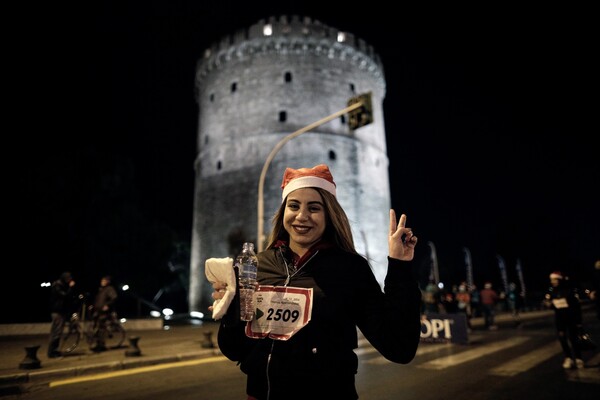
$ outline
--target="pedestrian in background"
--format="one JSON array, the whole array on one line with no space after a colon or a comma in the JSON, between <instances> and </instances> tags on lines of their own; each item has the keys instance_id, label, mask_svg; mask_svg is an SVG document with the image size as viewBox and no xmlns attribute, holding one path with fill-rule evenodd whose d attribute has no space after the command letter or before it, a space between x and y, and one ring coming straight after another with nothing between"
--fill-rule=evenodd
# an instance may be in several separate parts
<instances>
[{"instance_id":1,"label":"pedestrian in background","mask_svg":"<svg viewBox=\"0 0 600 400\"><path fill-rule=\"evenodd\" d=\"M430 279L423 292L423 312L426 314L439 313L440 297L440 291L438 286L434 280Z\"/></svg>"},{"instance_id":2,"label":"pedestrian in background","mask_svg":"<svg viewBox=\"0 0 600 400\"><path fill-rule=\"evenodd\" d=\"M474 283L469 287L468 286L468 290L470 294L471 302L471 313L473 318L481 316L481 305L480 292L477 287Z\"/></svg>"},{"instance_id":3,"label":"pedestrian in background","mask_svg":"<svg viewBox=\"0 0 600 400\"><path fill-rule=\"evenodd\" d=\"M493 288L492 283L488 281L489 282L485 282L484 287L480 292L481 307L484 319L484 323L485 329L492 330L498 329L495 323L495 308L497 303L499 299L499 295Z\"/></svg>"},{"instance_id":4,"label":"pedestrian in background","mask_svg":"<svg viewBox=\"0 0 600 400\"><path fill-rule=\"evenodd\" d=\"M578 341L578 336L582 331L582 314L577 287L570 282L560 271L556 271L549 274L550 281L550 285L544 297L544 305L549 308L553 309L555 313L555 325L558 339L561 345L565 358L562 365L564 369L579 368L584 368L584 363Z\"/></svg>"},{"instance_id":5,"label":"pedestrian in background","mask_svg":"<svg viewBox=\"0 0 600 400\"><path fill-rule=\"evenodd\" d=\"M70 272L66 271L61 274L60 278L54 281L51 286L51 295L50 299L51 315L51 323L50 336L47 354L48 358L56 358L62 355L59 349L61 337L66 323L75 309L77 303L74 288L76 283Z\"/></svg>"},{"instance_id":6,"label":"pedestrian in background","mask_svg":"<svg viewBox=\"0 0 600 400\"><path fill-rule=\"evenodd\" d=\"M455 295L458 311L465 314L468 329L472 329L471 318L472 318L471 301L471 294L468 290L466 282L461 282Z\"/></svg>"},{"instance_id":7,"label":"pedestrian in background","mask_svg":"<svg viewBox=\"0 0 600 400\"><path fill-rule=\"evenodd\" d=\"M509 311L510 311L514 321L515 325L519 326L520 322L520 310L522 302L522 297L517 288L516 283L512 282L509 285L508 291L506 299Z\"/></svg>"},{"instance_id":8,"label":"pedestrian in background","mask_svg":"<svg viewBox=\"0 0 600 400\"><path fill-rule=\"evenodd\" d=\"M353 400L358 398L354 378L358 370L358 357L354 350L358 347L357 328L384 357L393 362L407 364L414 358L420 339L421 292L411 264L417 239L410 228L405 227L406 215L402 214L397 222L395 211L389 209L388 266L383 292L367 260L356 252L348 219L336 197L336 186L327 165L319 165L313 168L286 169L282 185L282 202L273 219L273 227L266 250L258 253L258 280L263 301L262 309L276 312L271 319L277 320L273 326L265 325L267 318L254 319L246 324L223 317L218 334L219 348L226 357L237 362L247 377L246 390L249 399L259 400L334 399ZM288 318L297 312L285 304L300 297L313 299L298 305L300 318ZM225 282L213 282L213 298L220 299L226 286ZM269 299L277 300L282 293L289 293L284 301L270 303ZM302 316L310 316L309 322Z\"/></svg>"},{"instance_id":9,"label":"pedestrian in background","mask_svg":"<svg viewBox=\"0 0 600 400\"><path fill-rule=\"evenodd\" d=\"M117 292L111 282L111 276L107 275L101 278L99 287L97 291L92 309L93 314L94 327L96 331L96 337L95 335L96 344L92 348L92 350L97 352L106 350L106 347L104 337L104 327L107 320L112 317L114 310L115 303L118 297Z\"/></svg>"}]
</instances>

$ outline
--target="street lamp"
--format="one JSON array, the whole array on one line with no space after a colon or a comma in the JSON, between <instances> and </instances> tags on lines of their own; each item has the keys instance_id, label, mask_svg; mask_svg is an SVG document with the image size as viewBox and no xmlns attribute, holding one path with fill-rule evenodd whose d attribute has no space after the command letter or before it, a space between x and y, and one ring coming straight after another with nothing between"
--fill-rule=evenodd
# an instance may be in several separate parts
<instances>
[{"instance_id":1,"label":"street lamp","mask_svg":"<svg viewBox=\"0 0 600 400\"><path fill-rule=\"evenodd\" d=\"M258 206L257 251L261 252L264 248L264 183L267 171L270 164L277 153L288 141L325 123L344 114L349 113L349 127L353 130L372 122L371 92L349 99L347 107L300 129L286 136L276 144L268 156L264 164L260 175L258 187Z\"/></svg>"}]
</instances>

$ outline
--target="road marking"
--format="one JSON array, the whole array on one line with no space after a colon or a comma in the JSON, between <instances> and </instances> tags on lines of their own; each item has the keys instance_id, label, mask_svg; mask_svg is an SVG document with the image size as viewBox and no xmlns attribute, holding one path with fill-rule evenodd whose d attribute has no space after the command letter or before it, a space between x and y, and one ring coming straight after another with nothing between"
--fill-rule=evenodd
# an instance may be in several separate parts
<instances>
[{"instance_id":1,"label":"road marking","mask_svg":"<svg viewBox=\"0 0 600 400\"><path fill-rule=\"evenodd\" d=\"M572 370L567 371L567 377L568 381L589 383L600 384L600 353L596 353L594 356L585 362L586 367L582 369L578 369Z\"/></svg>"},{"instance_id":2,"label":"road marking","mask_svg":"<svg viewBox=\"0 0 600 400\"><path fill-rule=\"evenodd\" d=\"M491 369L490 374L501 376L513 376L519 373L524 372L533 367L549 359L562 352L562 351L558 342L553 342L543 347L527 353L517 358Z\"/></svg>"},{"instance_id":3,"label":"road marking","mask_svg":"<svg viewBox=\"0 0 600 400\"><path fill-rule=\"evenodd\" d=\"M600 371L597 367L591 368L585 367L587 368L581 369L567 370L567 380L573 382L580 382L587 383L600 384Z\"/></svg>"},{"instance_id":4,"label":"road marking","mask_svg":"<svg viewBox=\"0 0 600 400\"><path fill-rule=\"evenodd\" d=\"M417 349L416 356L423 355L432 352L438 351L445 348L453 347L454 345L451 343L442 343L438 344L432 344L420 345ZM360 360L366 364L373 364L378 365L388 363L392 363L384 357L380 356L365 360ZM371 353L378 351L367 343L369 347L365 348L359 348L356 352L358 356L363 355Z\"/></svg>"},{"instance_id":5,"label":"road marking","mask_svg":"<svg viewBox=\"0 0 600 400\"><path fill-rule=\"evenodd\" d=\"M89 381L92 381L106 379L117 377L137 374L171 368L197 365L223 361L228 360L225 356L216 356L212 357L193 360L166 363L143 367L122 370L98 374L84 376L62 380L54 381L49 383L49 388L65 385Z\"/></svg>"},{"instance_id":6,"label":"road marking","mask_svg":"<svg viewBox=\"0 0 600 400\"><path fill-rule=\"evenodd\" d=\"M530 339L523 337L515 337L509 339L482 346L475 349L464 351L460 353L440 358L418 365L417 368L432 369L438 370L443 369L470 361L477 358L520 344Z\"/></svg>"}]
</instances>

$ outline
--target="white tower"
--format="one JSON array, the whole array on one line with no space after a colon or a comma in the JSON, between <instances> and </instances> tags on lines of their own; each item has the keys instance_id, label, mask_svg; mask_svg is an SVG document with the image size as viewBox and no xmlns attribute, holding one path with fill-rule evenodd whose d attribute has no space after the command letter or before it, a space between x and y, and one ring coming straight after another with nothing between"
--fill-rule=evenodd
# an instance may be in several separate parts
<instances>
[{"instance_id":1,"label":"white tower","mask_svg":"<svg viewBox=\"0 0 600 400\"><path fill-rule=\"evenodd\" d=\"M345 108L349 99L371 91L374 122L356 130L349 129L346 115L326 123L291 140L277 154L269 167L264 184L264 216L265 236L270 232L272 216L281 202L281 181L285 167L300 168L324 163L329 166L338 187L338 199L350 218L357 251L368 258L378 280L382 285L387 266L387 241L390 201L388 162L382 105L385 94L385 80L382 64L372 47L348 32L341 32L309 18L282 17L262 21L223 39L205 51L197 66L196 75L197 100L199 107L193 228L189 300L190 310L205 311L211 303L212 288L205 277L204 266L206 258L236 256L245 240L256 243L258 183L261 171L267 157L276 144L287 135Z\"/></svg>"}]
</instances>

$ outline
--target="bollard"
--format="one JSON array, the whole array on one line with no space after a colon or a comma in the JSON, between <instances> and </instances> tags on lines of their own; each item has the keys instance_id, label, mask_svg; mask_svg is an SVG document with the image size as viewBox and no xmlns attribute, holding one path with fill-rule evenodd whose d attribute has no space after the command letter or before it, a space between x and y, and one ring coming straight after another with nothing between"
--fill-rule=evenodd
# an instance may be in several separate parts
<instances>
[{"instance_id":1,"label":"bollard","mask_svg":"<svg viewBox=\"0 0 600 400\"><path fill-rule=\"evenodd\" d=\"M138 342L140 338L141 337L130 337L129 339L130 345L130 349L128 349L125 353L126 356L141 356L141 351L138 346Z\"/></svg>"},{"instance_id":2,"label":"bollard","mask_svg":"<svg viewBox=\"0 0 600 400\"><path fill-rule=\"evenodd\" d=\"M26 355L22 362L18 365L20 369L36 369L41 367L41 363L37 356L37 352L41 345L37 345L35 346L29 346L25 347Z\"/></svg>"},{"instance_id":3,"label":"bollard","mask_svg":"<svg viewBox=\"0 0 600 400\"><path fill-rule=\"evenodd\" d=\"M214 345L212 341L212 331L206 331L202 333L204 334L204 340L201 344L202 347L205 348L214 348Z\"/></svg>"}]
</instances>

